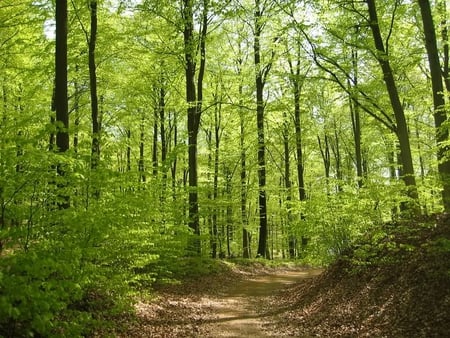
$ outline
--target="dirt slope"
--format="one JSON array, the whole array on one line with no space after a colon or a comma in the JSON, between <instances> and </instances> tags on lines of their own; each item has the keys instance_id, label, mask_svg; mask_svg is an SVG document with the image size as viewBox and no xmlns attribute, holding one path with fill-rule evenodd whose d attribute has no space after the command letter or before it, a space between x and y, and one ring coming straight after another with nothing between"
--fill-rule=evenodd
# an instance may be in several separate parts
<instances>
[{"instance_id":1,"label":"dirt slope","mask_svg":"<svg viewBox=\"0 0 450 338\"><path fill-rule=\"evenodd\" d=\"M414 337L450 337L450 218L440 216L389 230L390 235L381 239L373 250L355 248L315 280L294 286L282 294L272 298L268 307L279 311L277 327L281 335L287 334L298 337Z\"/></svg>"},{"instance_id":2,"label":"dirt slope","mask_svg":"<svg viewBox=\"0 0 450 338\"><path fill-rule=\"evenodd\" d=\"M289 271L268 270L262 267L250 271L232 270L159 290L159 299L152 301L143 301L137 304L137 321L128 323L128 330L114 336L125 337L304 337L377 337L408 338L450 337L450 216L441 215L417 221L411 224L398 224L384 228L384 235L371 238L355 247L324 272L312 269Z\"/></svg>"},{"instance_id":3,"label":"dirt slope","mask_svg":"<svg viewBox=\"0 0 450 338\"><path fill-rule=\"evenodd\" d=\"M305 280L319 274L323 270L315 269L287 270L274 270L256 269L250 273L236 270L230 273L198 280L193 284L188 283L177 287L166 288L160 291L158 300L151 302L142 302L137 305L138 319L121 337L243 337L247 338L256 337L279 337L278 332L269 330L271 326L275 328L275 314L263 313L263 304L267 304L269 297L291 284Z\"/></svg>"}]
</instances>

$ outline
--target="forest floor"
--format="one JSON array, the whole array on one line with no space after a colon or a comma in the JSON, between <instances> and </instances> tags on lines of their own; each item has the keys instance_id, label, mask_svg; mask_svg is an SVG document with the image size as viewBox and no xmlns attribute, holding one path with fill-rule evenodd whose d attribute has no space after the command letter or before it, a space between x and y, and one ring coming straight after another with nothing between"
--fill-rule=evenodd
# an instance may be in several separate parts
<instances>
[{"instance_id":1,"label":"forest floor","mask_svg":"<svg viewBox=\"0 0 450 338\"><path fill-rule=\"evenodd\" d=\"M450 216L420 220L414 227L398 225L387 230L384 236L353 248L324 271L311 268L272 268L256 263L247 266L231 265L228 271L186 281L181 284L158 287L156 299L136 303L137 317L119 337L332 337L450 337Z\"/></svg>"},{"instance_id":2,"label":"forest floor","mask_svg":"<svg viewBox=\"0 0 450 338\"><path fill-rule=\"evenodd\" d=\"M262 264L254 263L248 266L230 266L230 270L226 272L198 278L185 282L181 285L165 285L157 288L157 297L153 300L136 303L137 315L137 322L119 336L123 337L249 337L278 337L277 332L269 330L276 314L264 313L262 304L268 304L269 298L289 286L320 274L323 270L314 268L283 267L271 268Z\"/></svg>"}]
</instances>

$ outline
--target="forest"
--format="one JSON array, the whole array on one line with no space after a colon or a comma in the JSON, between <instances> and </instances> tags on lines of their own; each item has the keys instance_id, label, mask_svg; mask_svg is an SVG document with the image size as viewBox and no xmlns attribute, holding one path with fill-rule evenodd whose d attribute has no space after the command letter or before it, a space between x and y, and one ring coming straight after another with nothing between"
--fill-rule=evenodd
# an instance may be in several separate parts
<instances>
[{"instance_id":1,"label":"forest","mask_svg":"<svg viewBox=\"0 0 450 338\"><path fill-rule=\"evenodd\" d=\"M117 314L130 311L132 300L141 289L182 276L209 273L219 261L294 261L302 265L326 267L361 242L365 258L373 247L391 237L388 228L398 223L421 227L419 219L450 213L450 130L449 107L450 93L449 3L445 0L319 0L4 0L0 1L0 337L86 337ZM449 255L450 239L439 239L440 248ZM105 315L91 315L100 308L109 312ZM402 244L401 250L413 251L411 244Z\"/></svg>"}]
</instances>

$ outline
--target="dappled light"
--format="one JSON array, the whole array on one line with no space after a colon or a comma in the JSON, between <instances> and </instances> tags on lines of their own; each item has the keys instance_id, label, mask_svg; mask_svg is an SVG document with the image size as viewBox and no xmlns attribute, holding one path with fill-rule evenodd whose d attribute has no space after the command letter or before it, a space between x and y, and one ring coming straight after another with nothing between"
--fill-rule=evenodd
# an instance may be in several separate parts
<instances>
[{"instance_id":1,"label":"dappled light","mask_svg":"<svg viewBox=\"0 0 450 338\"><path fill-rule=\"evenodd\" d=\"M0 0L0 337L285 337L448 337L450 330L450 113L450 10L448 1L325 0Z\"/></svg>"}]
</instances>

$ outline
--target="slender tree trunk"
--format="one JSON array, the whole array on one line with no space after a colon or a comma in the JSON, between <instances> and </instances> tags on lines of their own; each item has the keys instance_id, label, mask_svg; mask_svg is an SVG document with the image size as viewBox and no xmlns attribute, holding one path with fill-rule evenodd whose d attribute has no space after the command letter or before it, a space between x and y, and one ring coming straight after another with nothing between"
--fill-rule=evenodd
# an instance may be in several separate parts
<instances>
[{"instance_id":1,"label":"slender tree trunk","mask_svg":"<svg viewBox=\"0 0 450 338\"><path fill-rule=\"evenodd\" d=\"M448 92L450 92L450 52L448 31L447 16L447 7L446 0L439 0L438 5L439 11L442 17L440 24L441 26L441 32L442 60L443 65L442 66L442 75L445 86Z\"/></svg>"},{"instance_id":2,"label":"slender tree trunk","mask_svg":"<svg viewBox=\"0 0 450 338\"><path fill-rule=\"evenodd\" d=\"M197 111L197 101L195 83L195 62L194 58L195 52L193 30L194 30L193 5L191 0L184 0L184 39L185 53L186 93L186 99L188 106L187 110L188 120L188 155L189 177L189 225L195 236L200 236L199 217L198 194L197 187L198 183L197 162L197 140L198 130L197 126L199 122L196 121L200 119L200 112ZM200 241L194 240L188 249L193 252L200 253Z\"/></svg>"},{"instance_id":3,"label":"slender tree trunk","mask_svg":"<svg viewBox=\"0 0 450 338\"><path fill-rule=\"evenodd\" d=\"M167 155L168 151L166 130L165 119L165 100L166 94L164 86L165 86L164 82L164 78L161 79L161 84L159 96L159 117L160 125L161 149L162 176L162 198L164 201L166 191L167 175Z\"/></svg>"},{"instance_id":4,"label":"slender tree trunk","mask_svg":"<svg viewBox=\"0 0 450 338\"><path fill-rule=\"evenodd\" d=\"M371 29L377 53L377 60L382 70L391 105L395 116L396 124L396 134L399 142L403 174L402 178L408 190L408 196L415 202L408 204L408 208L415 213L419 212L417 204L418 196L409 138L407 122L398 92L392 69L384 44L379 25L375 0L367 0L369 16L369 25Z\"/></svg>"},{"instance_id":5,"label":"slender tree trunk","mask_svg":"<svg viewBox=\"0 0 450 338\"><path fill-rule=\"evenodd\" d=\"M245 122L244 111L241 107L239 112L240 120L240 178L241 191L240 198L241 212L242 234L243 238L242 242L243 258L251 258L250 241L250 234L247 228L248 224L247 215L247 176L246 161L245 138ZM240 84L239 89L239 97L242 98L243 90L242 84ZM241 98L240 101L240 108L243 103Z\"/></svg>"},{"instance_id":6,"label":"slender tree trunk","mask_svg":"<svg viewBox=\"0 0 450 338\"><path fill-rule=\"evenodd\" d=\"M326 183L327 195L331 194L330 193L329 185L330 173L331 163L330 148L328 138L328 137L325 133L323 144L320 136L317 136L319 147L321 154L324 166L325 175Z\"/></svg>"},{"instance_id":7,"label":"slender tree trunk","mask_svg":"<svg viewBox=\"0 0 450 338\"><path fill-rule=\"evenodd\" d=\"M74 81L74 102L73 111L75 116L74 121L74 126L73 145L74 153L76 154L78 153L79 139L79 128L81 120L80 119L80 111L79 107L80 103L81 90L80 85L78 81L78 77ZM79 69L79 66L77 65L76 64L75 71L78 76Z\"/></svg>"},{"instance_id":8,"label":"slender tree trunk","mask_svg":"<svg viewBox=\"0 0 450 338\"><path fill-rule=\"evenodd\" d=\"M213 201L217 202L218 196L219 165L220 163L219 157L220 153L220 125L221 117L219 109L216 107L214 117L214 158L213 181ZM217 255L218 233L218 213L219 211L216 202L214 204L212 219L213 250L214 259Z\"/></svg>"},{"instance_id":9,"label":"slender tree trunk","mask_svg":"<svg viewBox=\"0 0 450 338\"><path fill-rule=\"evenodd\" d=\"M101 129L99 109L97 89L97 84L96 63L95 54L97 35L97 0L90 0L89 6L90 10L90 34L88 42L88 56L89 74L90 92L91 110L92 130L91 153L91 170L95 171L98 168L100 159L100 137ZM96 200L100 198L100 188L95 180L92 194Z\"/></svg>"},{"instance_id":10,"label":"slender tree trunk","mask_svg":"<svg viewBox=\"0 0 450 338\"><path fill-rule=\"evenodd\" d=\"M199 214L198 193L198 176L197 147L198 133L202 109L203 91L203 80L206 63L206 38L208 19L207 19L209 0L203 0L203 7L199 47L200 55L200 63L197 81L197 92L195 83L196 63L195 59L196 49L194 35L194 25L193 4L193 0L183 0L184 38L185 60L186 92L187 109L188 121L187 125L188 131L188 155L189 177L189 228L193 231L194 237L188 249L192 253L201 254Z\"/></svg>"},{"instance_id":11,"label":"slender tree trunk","mask_svg":"<svg viewBox=\"0 0 450 338\"><path fill-rule=\"evenodd\" d=\"M159 108L155 106L153 117L154 115L153 124L153 142L152 155L152 159L153 177L157 177L158 171L158 122Z\"/></svg>"},{"instance_id":12,"label":"slender tree trunk","mask_svg":"<svg viewBox=\"0 0 450 338\"><path fill-rule=\"evenodd\" d=\"M361 127L360 106L355 102L358 102L358 55L355 48L352 52L352 59L353 77L350 83L349 80L349 92L354 93L355 98L349 97L349 104L351 117L354 142L356 173L358 187L362 189L363 183L363 165L362 160L361 139L362 135L361 131ZM355 87L355 90L351 89Z\"/></svg>"},{"instance_id":13,"label":"slender tree trunk","mask_svg":"<svg viewBox=\"0 0 450 338\"><path fill-rule=\"evenodd\" d=\"M283 117L284 121L283 128L284 162L284 185L286 192L286 202L288 210L287 213L287 224L289 236L288 240L289 254L290 258L293 259L296 257L296 239L293 233L292 228L292 221L293 221L291 209L292 207L292 188L290 170L290 161L289 138L289 124L286 112L283 112Z\"/></svg>"},{"instance_id":14,"label":"slender tree trunk","mask_svg":"<svg viewBox=\"0 0 450 338\"><path fill-rule=\"evenodd\" d=\"M303 154L302 133L301 120L300 97L300 85L298 82L294 84L294 123L295 133L297 165L298 190L299 196L299 201L306 201L306 194L304 175L304 163Z\"/></svg>"},{"instance_id":15,"label":"slender tree trunk","mask_svg":"<svg viewBox=\"0 0 450 338\"><path fill-rule=\"evenodd\" d=\"M338 134L338 127L336 121L334 121L334 141L331 148L332 149L335 160L336 177L337 181L336 186L336 191L341 193L342 189L342 182L343 178L342 167L342 163L340 147L340 142Z\"/></svg>"},{"instance_id":16,"label":"slender tree trunk","mask_svg":"<svg viewBox=\"0 0 450 338\"><path fill-rule=\"evenodd\" d=\"M261 60L261 48L260 41L263 25L262 11L261 7L260 0L255 0L254 27L254 64L256 69L255 73L256 93L256 107L258 146L257 154L258 164L258 182L259 192L258 196L259 214L259 237L257 255L260 257L268 258L269 255L267 242L268 238L267 207L266 190L266 169L265 146L264 117L265 107L263 95L266 77L270 69L271 64L267 65L263 68Z\"/></svg>"},{"instance_id":17,"label":"slender tree trunk","mask_svg":"<svg viewBox=\"0 0 450 338\"><path fill-rule=\"evenodd\" d=\"M232 193L231 189L232 183L232 177L233 175L230 168L226 167L225 170L226 185L225 188L226 198L228 202L226 209L226 239L227 253L227 257L230 258L233 256L231 249L231 243L233 239L233 222Z\"/></svg>"},{"instance_id":18,"label":"slender tree trunk","mask_svg":"<svg viewBox=\"0 0 450 338\"><path fill-rule=\"evenodd\" d=\"M138 164L139 178L139 182L145 183L146 181L145 168L145 114L142 112L141 120L140 125L140 131L139 152L139 159Z\"/></svg>"},{"instance_id":19,"label":"slender tree trunk","mask_svg":"<svg viewBox=\"0 0 450 338\"><path fill-rule=\"evenodd\" d=\"M213 259L217 258L217 238L214 229L213 216L215 213L215 205L213 197L214 184L213 182L213 189L208 189L207 198L211 203L208 209L208 217L207 219L209 227L210 243L210 254ZM214 170L213 160L212 129L208 129L205 131L208 148L208 164L207 181L211 183L211 174ZM214 182L214 177L212 181Z\"/></svg>"},{"instance_id":20,"label":"slender tree trunk","mask_svg":"<svg viewBox=\"0 0 450 338\"><path fill-rule=\"evenodd\" d=\"M56 136L56 146L59 152L64 153L69 149L69 135L68 131L69 125L68 99L67 76L67 0L61 0L56 2L56 13L55 17L56 27L55 62L55 104L57 131ZM57 185L61 191L65 190L66 184L65 180L66 172L63 163L58 163L57 168L57 172L62 181ZM70 204L69 196L64 192L60 192L58 207L61 209L69 208Z\"/></svg>"},{"instance_id":21,"label":"slender tree trunk","mask_svg":"<svg viewBox=\"0 0 450 338\"><path fill-rule=\"evenodd\" d=\"M306 201L306 193L304 175L304 164L303 153L302 134L301 113L300 100L301 90L303 83L300 72L301 59L300 54L300 43L297 46L297 58L295 66L289 57L288 60L290 71L291 82L293 90L294 108L294 121L295 139L296 161L299 201ZM297 239L293 232L290 230L289 239L289 252L291 257L296 256L297 246ZM302 242L307 242L307 238L303 234L302 238ZM300 221L303 221L305 217L302 213L300 216Z\"/></svg>"},{"instance_id":22,"label":"slender tree trunk","mask_svg":"<svg viewBox=\"0 0 450 338\"><path fill-rule=\"evenodd\" d=\"M127 140L126 159L126 168L127 172L130 172L131 170L131 130L129 127L126 131Z\"/></svg>"},{"instance_id":23,"label":"slender tree trunk","mask_svg":"<svg viewBox=\"0 0 450 338\"><path fill-rule=\"evenodd\" d=\"M449 139L449 131L444 125L447 120L447 114L445 104L445 96L438 50L437 45L437 41L434 24L429 1L427 0L418 0L420 6L423 25L425 38L425 46L427 51L432 83L434 110L434 118L436 133L436 140L438 148L437 154L438 164L438 169L443 188L442 193L443 204L445 212L450 212L450 159L446 156L450 150L450 146L445 144Z\"/></svg>"},{"instance_id":24,"label":"slender tree trunk","mask_svg":"<svg viewBox=\"0 0 450 338\"><path fill-rule=\"evenodd\" d=\"M237 59L237 74L240 79L240 81L238 89L239 101L240 136L240 201L241 213L242 235L242 252L243 258L251 258L251 242L250 233L247 229L248 224L247 207L247 175L246 160L245 137L245 113L243 107L243 94L242 71L243 60L241 57L242 52L241 47L241 41L238 45L239 51L239 56Z\"/></svg>"},{"instance_id":25,"label":"slender tree trunk","mask_svg":"<svg viewBox=\"0 0 450 338\"><path fill-rule=\"evenodd\" d=\"M177 158L176 155L171 164L170 171L171 169L172 190L172 198L173 202L175 202L177 198L177 183L176 179L177 167ZM173 118L173 124L171 127L169 124L169 128L173 133L173 149L177 149L176 148L178 144L178 130L177 113L174 113Z\"/></svg>"},{"instance_id":26,"label":"slender tree trunk","mask_svg":"<svg viewBox=\"0 0 450 338\"><path fill-rule=\"evenodd\" d=\"M23 166L20 159L23 155L24 154L22 146L20 141L23 136L23 131L18 129L17 134L17 138L18 142L16 142L16 155L17 159L16 168L16 173L18 173L22 171L23 170ZM20 84L18 90L19 88L19 95L17 98L17 112L21 115L23 114L22 95L23 89L21 84Z\"/></svg>"},{"instance_id":27,"label":"slender tree trunk","mask_svg":"<svg viewBox=\"0 0 450 338\"><path fill-rule=\"evenodd\" d=\"M90 11L91 25L89 43L89 71L90 89L91 107L92 129L91 163L91 169L96 170L98 167L100 156L100 135L99 110L97 90L97 80L96 67L95 54L97 34L97 0L90 0Z\"/></svg>"}]
</instances>

